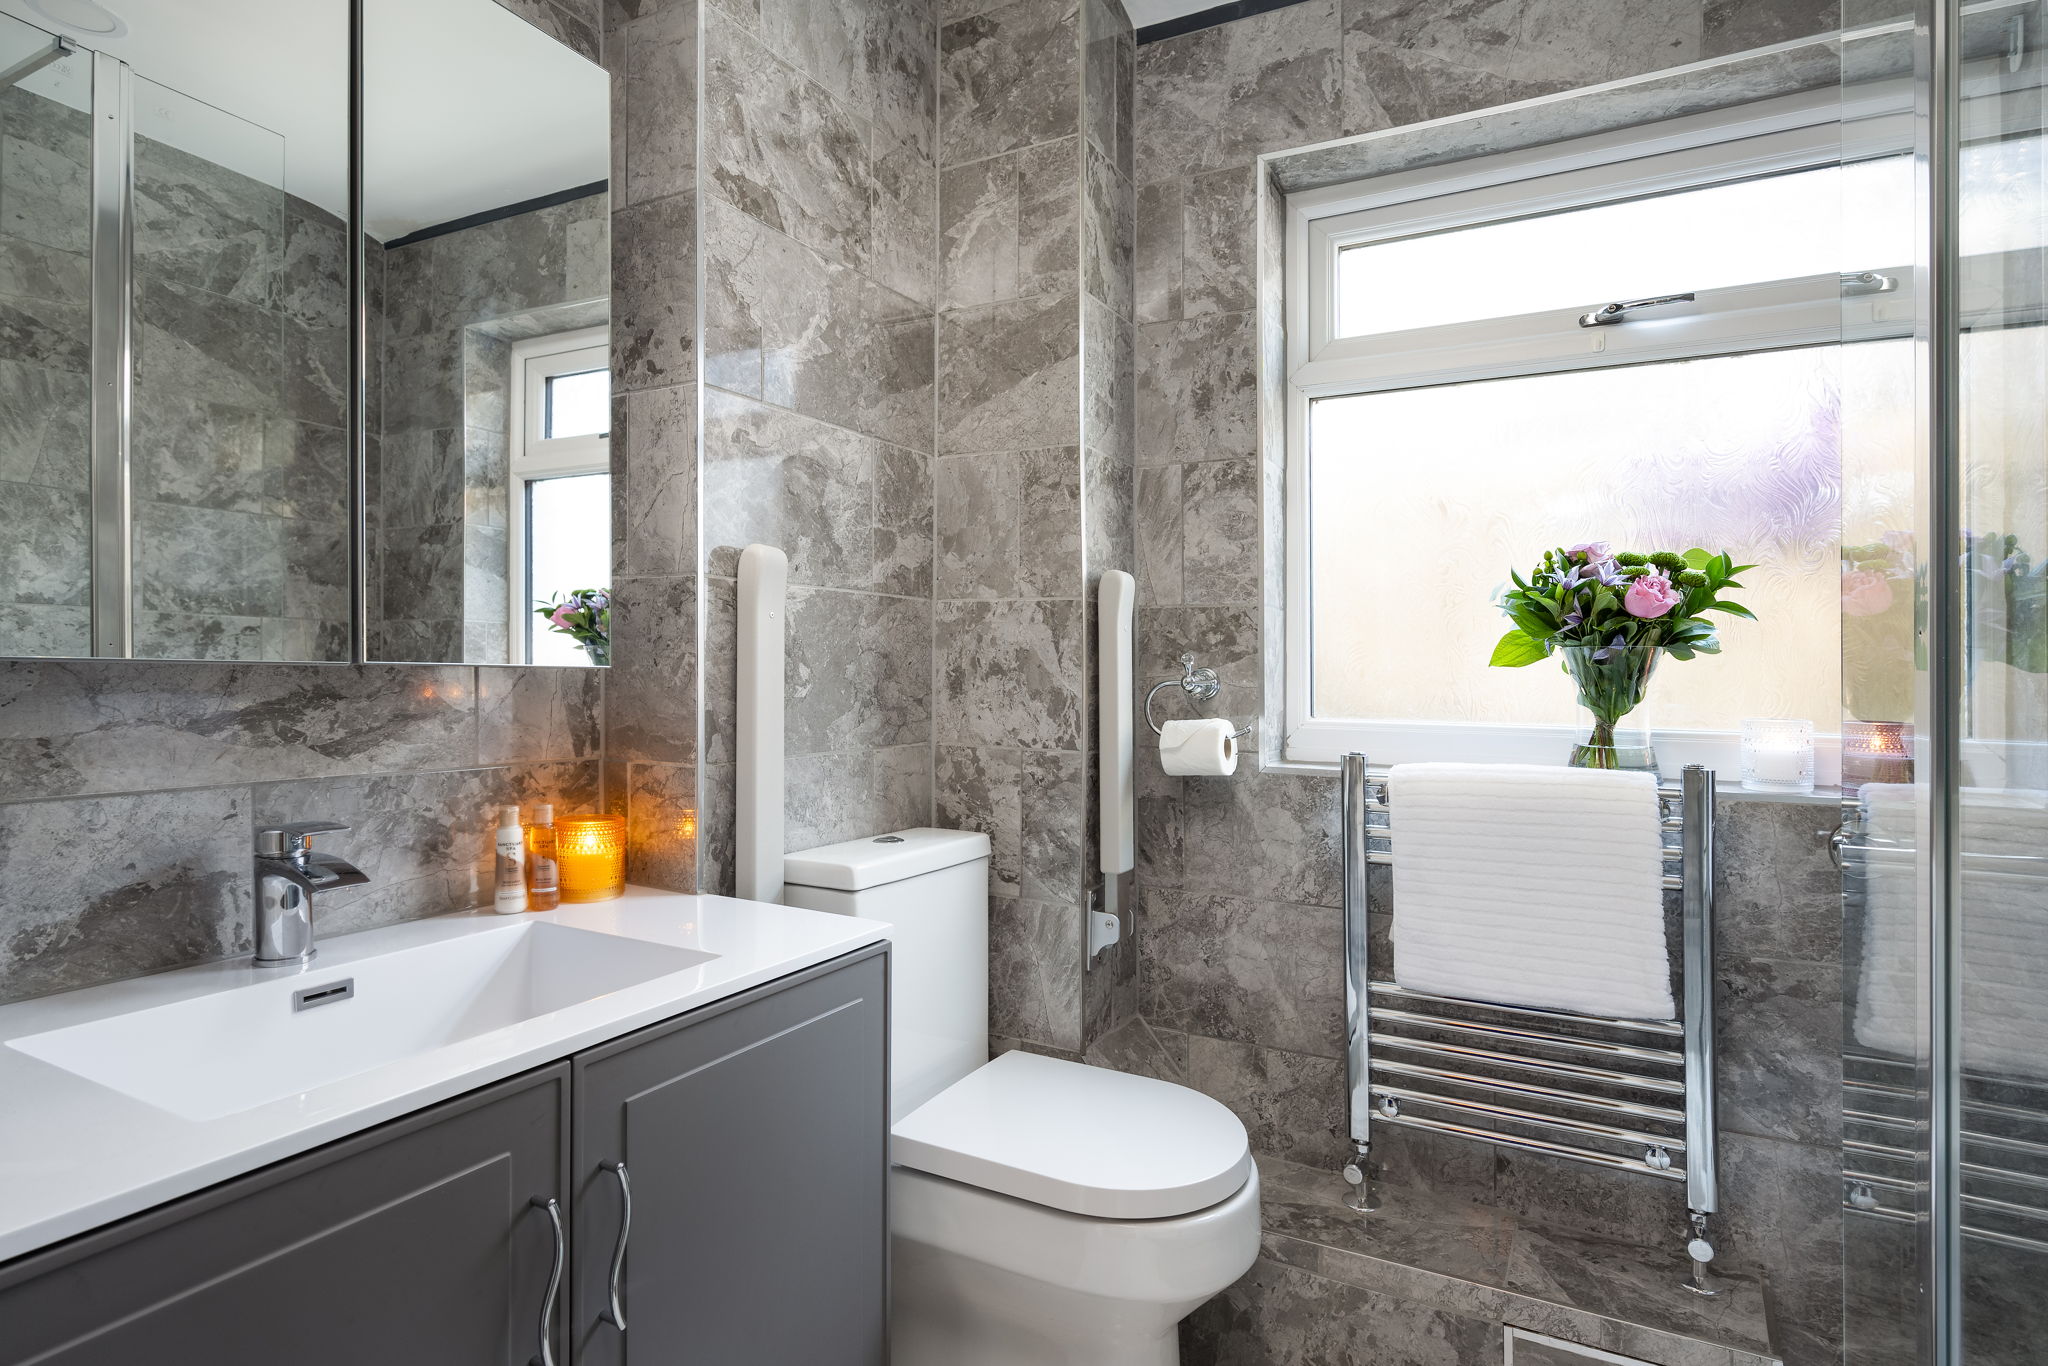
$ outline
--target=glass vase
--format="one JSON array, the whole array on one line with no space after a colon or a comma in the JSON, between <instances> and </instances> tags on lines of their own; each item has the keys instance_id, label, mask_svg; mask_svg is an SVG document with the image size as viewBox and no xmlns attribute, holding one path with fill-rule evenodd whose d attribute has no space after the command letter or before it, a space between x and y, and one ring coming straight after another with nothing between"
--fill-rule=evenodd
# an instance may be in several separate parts
<instances>
[{"instance_id":1,"label":"glass vase","mask_svg":"<svg viewBox=\"0 0 2048 1366\"><path fill-rule=\"evenodd\" d=\"M609 662L609 638L601 640L587 640L580 642L594 666L607 666Z\"/></svg>"},{"instance_id":2,"label":"glass vase","mask_svg":"<svg viewBox=\"0 0 2048 1366\"><path fill-rule=\"evenodd\" d=\"M1642 707L1663 648L1651 646L1625 647L1559 646L1564 671L1573 679L1579 703L1591 716L1588 738L1572 747L1570 766L1626 771L1657 771L1657 760L1647 727L1638 716L1634 725L1624 727L1621 722Z\"/></svg>"}]
</instances>

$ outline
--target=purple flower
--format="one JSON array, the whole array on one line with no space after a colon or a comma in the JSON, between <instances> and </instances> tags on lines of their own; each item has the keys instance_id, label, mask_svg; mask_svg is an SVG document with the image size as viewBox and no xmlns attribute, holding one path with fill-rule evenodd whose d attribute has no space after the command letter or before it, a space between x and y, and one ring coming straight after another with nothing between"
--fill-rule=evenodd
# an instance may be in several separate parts
<instances>
[{"instance_id":1,"label":"purple flower","mask_svg":"<svg viewBox=\"0 0 2048 1366\"><path fill-rule=\"evenodd\" d=\"M1584 562L1589 561L1610 561L1614 553L1609 542L1601 541L1579 543L1569 548L1567 553L1570 558Z\"/></svg>"}]
</instances>

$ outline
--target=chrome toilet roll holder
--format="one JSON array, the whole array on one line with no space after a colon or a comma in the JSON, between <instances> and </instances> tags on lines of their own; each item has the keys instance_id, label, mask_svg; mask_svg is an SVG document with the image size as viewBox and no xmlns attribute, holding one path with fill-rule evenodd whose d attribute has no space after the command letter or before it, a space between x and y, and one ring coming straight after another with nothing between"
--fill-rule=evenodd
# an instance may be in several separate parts
<instances>
[{"instance_id":1,"label":"chrome toilet roll holder","mask_svg":"<svg viewBox=\"0 0 2048 1366\"><path fill-rule=\"evenodd\" d=\"M1215 670L1209 667L1196 667L1193 653L1184 653L1178 658L1183 670L1180 677L1161 681L1147 692L1144 708L1145 720L1157 736L1163 734L1163 727L1152 717L1153 700L1161 690L1177 685L1190 700L1204 702L1212 701L1220 694L1221 682ZM1252 733L1255 722L1233 732L1232 739L1240 739Z\"/></svg>"}]
</instances>

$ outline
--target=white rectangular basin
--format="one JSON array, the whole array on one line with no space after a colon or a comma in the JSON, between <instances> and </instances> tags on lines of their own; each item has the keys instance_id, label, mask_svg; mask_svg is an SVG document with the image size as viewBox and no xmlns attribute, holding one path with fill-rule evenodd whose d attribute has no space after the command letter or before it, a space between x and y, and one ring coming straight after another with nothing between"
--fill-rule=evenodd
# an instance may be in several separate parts
<instances>
[{"instance_id":1,"label":"white rectangular basin","mask_svg":"<svg viewBox=\"0 0 2048 1366\"><path fill-rule=\"evenodd\" d=\"M357 959L324 971L318 966L198 997L10 1040L8 1046L173 1115L200 1122L233 1115L395 1062L407 1060L713 960L711 953L541 922L521 921L482 932Z\"/></svg>"}]
</instances>

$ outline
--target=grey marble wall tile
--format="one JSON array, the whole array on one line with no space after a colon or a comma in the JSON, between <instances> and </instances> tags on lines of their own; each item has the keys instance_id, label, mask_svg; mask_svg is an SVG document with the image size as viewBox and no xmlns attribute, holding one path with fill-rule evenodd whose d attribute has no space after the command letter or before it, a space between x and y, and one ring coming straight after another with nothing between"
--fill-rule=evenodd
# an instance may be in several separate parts
<instances>
[{"instance_id":1,"label":"grey marble wall tile","mask_svg":"<svg viewBox=\"0 0 2048 1366\"><path fill-rule=\"evenodd\" d=\"M89 483L89 380L85 374L8 360L0 362L0 479L82 489Z\"/></svg>"},{"instance_id":2,"label":"grey marble wall tile","mask_svg":"<svg viewBox=\"0 0 2048 1366\"><path fill-rule=\"evenodd\" d=\"M15 603L0 604L0 657L78 657L90 654L90 609L82 606L70 607Z\"/></svg>"},{"instance_id":3,"label":"grey marble wall tile","mask_svg":"<svg viewBox=\"0 0 2048 1366\"><path fill-rule=\"evenodd\" d=\"M1260 520L1260 476L1258 457L1197 462L1183 466L1183 510L1184 600L1190 603L1257 603L1260 599L1261 555Z\"/></svg>"},{"instance_id":4,"label":"grey marble wall tile","mask_svg":"<svg viewBox=\"0 0 2048 1366\"><path fill-rule=\"evenodd\" d=\"M1135 865L1141 889L1156 885L1178 887L1184 883L1185 813L1182 803L1184 779L1164 774L1156 758L1156 742L1147 737L1138 742L1135 778Z\"/></svg>"},{"instance_id":5,"label":"grey marble wall tile","mask_svg":"<svg viewBox=\"0 0 2048 1366\"><path fill-rule=\"evenodd\" d=\"M941 458L936 464L937 525L940 531L936 594L941 598L1079 597L1082 514L1080 453L1070 446L1050 449Z\"/></svg>"},{"instance_id":6,"label":"grey marble wall tile","mask_svg":"<svg viewBox=\"0 0 2048 1366\"><path fill-rule=\"evenodd\" d=\"M1342 917L1330 908L1147 887L1139 895L1139 938L1145 1016L1169 1029L1336 1058L1344 1052L1342 973L1331 970L1343 959Z\"/></svg>"},{"instance_id":7,"label":"grey marble wall tile","mask_svg":"<svg viewBox=\"0 0 2048 1366\"><path fill-rule=\"evenodd\" d=\"M1248 165L1189 178L1184 189L1182 229L1183 316L1248 310L1256 304L1257 167Z\"/></svg>"},{"instance_id":8,"label":"grey marble wall tile","mask_svg":"<svg viewBox=\"0 0 2048 1366\"><path fill-rule=\"evenodd\" d=\"M1082 340L1083 442L1119 466L1135 465L1137 398L1135 325L1093 296L1084 296L1081 306Z\"/></svg>"},{"instance_id":9,"label":"grey marble wall tile","mask_svg":"<svg viewBox=\"0 0 2048 1366\"><path fill-rule=\"evenodd\" d=\"M1833 964L1840 962L1842 917L1841 875L1831 862L1825 837L1841 818L1832 798L1803 802L1745 799L1738 793L1724 793L1716 805L1716 915L1721 951L1747 958Z\"/></svg>"},{"instance_id":10,"label":"grey marble wall tile","mask_svg":"<svg viewBox=\"0 0 2048 1366\"><path fill-rule=\"evenodd\" d=\"M886 143L878 133L872 167L873 203L867 252L861 267L877 282L929 310L936 300L938 172L928 157L911 144Z\"/></svg>"},{"instance_id":11,"label":"grey marble wall tile","mask_svg":"<svg viewBox=\"0 0 2048 1366\"><path fill-rule=\"evenodd\" d=\"M1180 675L1180 655L1193 652L1200 664L1215 668L1226 689L1212 704L1204 705L1199 714L1248 718L1258 714L1261 665L1258 613L1248 606L1219 606L1147 607L1138 608L1138 672L1146 680ZM1161 696L1158 712L1161 719L1189 713L1180 701Z\"/></svg>"},{"instance_id":12,"label":"grey marble wall tile","mask_svg":"<svg viewBox=\"0 0 2048 1366\"><path fill-rule=\"evenodd\" d=\"M0 234L0 294L59 303L76 303L88 299L90 283L90 259L80 254L47 246L8 234Z\"/></svg>"},{"instance_id":13,"label":"grey marble wall tile","mask_svg":"<svg viewBox=\"0 0 2048 1366\"><path fill-rule=\"evenodd\" d=\"M764 223L851 266L864 262L870 248L870 208L874 195L868 127L824 89L774 57L766 47L715 12L707 18L704 154L707 189Z\"/></svg>"},{"instance_id":14,"label":"grey marble wall tile","mask_svg":"<svg viewBox=\"0 0 2048 1366\"><path fill-rule=\"evenodd\" d=\"M1081 717L1083 612L1079 601L1011 601L993 602L941 602L936 609L938 692L935 702L935 737L942 744L992 745L1077 751L1082 748Z\"/></svg>"},{"instance_id":15,"label":"grey marble wall tile","mask_svg":"<svg viewBox=\"0 0 2048 1366\"><path fill-rule=\"evenodd\" d=\"M1732 1254L1768 1268L1772 1322L1794 1328L1803 1344L1839 1342L1843 1287L1843 1219L1841 1209L1841 1154L1838 1148L1792 1144L1732 1132L1724 1137L1721 1158L1723 1171L1737 1175L1724 1186L1720 1225Z\"/></svg>"},{"instance_id":16,"label":"grey marble wall tile","mask_svg":"<svg viewBox=\"0 0 2048 1366\"><path fill-rule=\"evenodd\" d=\"M1479 108L1680 65L1701 57L1701 10L1697 0L1607 0L1594 5L1523 0L1477 4L1450 16L1418 0L1344 0L1344 132L1356 132L1449 116Z\"/></svg>"},{"instance_id":17,"label":"grey marble wall tile","mask_svg":"<svg viewBox=\"0 0 2048 1366\"><path fill-rule=\"evenodd\" d=\"M1260 154L1324 140L1339 135L1341 21L1336 0L1310 1L1140 47L1136 67L1136 164L1140 183L1171 175L1240 165Z\"/></svg>"},{"instance_id":18,"label":"grey marble wall tile","mask_svg":"<svg viewBox=\"0 0 2048 1366\"><path fill-rule=\"evenodd\" d=\"M1135 193L1129 179L1115 167L1107 155L1090 145L1084 158L1082 259L1084 291L1106 304L1122 319L1129 319L1133 314Z\"/></svg>"},{"instance_id":19,"label":"grey marble wall tile","mask_svg":"<svg viewBox=\"0 0 2048 1366\"><path fill-rule=\"evenodd\" d=\"M0 482L0 523L9 529L0 546L0 573L6 576L8 598L18 603L52 605L85 605L90 591L89 497L83 490Z\"/></svg>"},{"instance_id":20,"label":"grey marble wall tile","mask_svg":"<svg viewBox=\"0 0 2048 1366\"><path fill-rule=\"evenodd\" d=\"M786 738L789 753L798 755L928 743L931 735L930 686L931 605L928 601L822 589L793 588L789 594L786 684L788 715Z\"/></svg>"},{"instance_id":21,"label":"grey marble wall tile","mask_svg":"<svg viewBox=\"0 0 2048 1366\"><path fill-rule=\"evenodd\" d=\"M1078 444L1080 318L1076 297L1064 294L943 313L939 325L939 442L942 455Z\"/></svg>"},{"instance_id":22,"label":"grey marble wall tile","mask_svg":"<svg viewBox=\"0 0 2048 1366\"><path fill-rule=\"evenodd\" d=\"M287 319L308 327L328 329L347 328L349 311L347 233L344 226L292 198L285 217L284 251L278 281L278 307Z\"/></svg>"},{"instance_id":23,"label":"grey marble wall tile","mask_svg":"<svg viewBox=\"0 0 2048 1366\"><path fill-rule=\"evenodd\" d=\"M1342 1102L1343 1070L1342 1061L1155 1027L1155 1032L1178 1063L1186 1084L1225 1103L1245 1123L1254 1153L1318 1165L1335 1165L1348 1149L1340 1136L1344 1121Z\"/></svg>"},{"instance_id":24,"label":"grey marble wall tile","mask_svg":"<svg viewBox=\"0 0 2048 1366\"><path fill-rule=\"evenodd\" d=\"M274 416L265 423L263 455L268 510L279 516L338 524L346 524L349 476L352 459L346 431Z\"/></svg>"},{"instance_id":25,"label":"grey marble wall tile","mask_svg":"<svg viewBox=\"0 0 2048 1366\"><path fill-rule=\"evenodd\" d=\"M258 661L277 657L272 650L273 643L284 638L279 632L284 623L276 617L241 617L216 614L138 611L134 619L134 657L144 659L187 659L218 661Z\"/></svg>"},{"instance_id":26,"label":"grey marble wall tile","mask_svg":"<svg viewBox=\"0 0 2048 1366\"><path fill-rule=\"evenodd\" d=\"M1083 67L1082 117L1085 135L1127 179L1134 176L1135 32L1120 0L1085 0L1082 15Z\"/></svg>"},{"instance_id":27,"label":"grey marble wall tile","mask_svg":"<svg viewBox=\"0 0 2048 1366\"><path fill-rule=\"evenodd\" d=\"M602 749L603 670L558 668L484 668L477 671L478 761L486 765L596 759Z\"/></svg>"},{"instance_id":28,"label":"grey marble wall tile","mask_svg":"<svg viewBox=\"0 0 2048 1366\"><path fill-rule=\"evenodd\" d=\"M1660 1230L1644 1229L1640 1245L1524 1225L1516 1230L1505 1283L1508 1290L1612 1319L1624 1319L1654 1330L1709 1341L1767 1357L1770 1353L1762 1285L1750 1277L1725 1273L1719 1277L1720 1292L1713 1300L1684 1292L1680 1286L1688 1267L1673 1238L1660 1244L1649 1240Z\"/></svg>"},{"instance_id":29,"label":"grey marble wall tile","mask_svg":"<svg viewBox=\"0 0 2048 1366\"><path fill-rule=\"evenodd\" d=\"M251 933L249 796L245 788L231 788L0 804L0 883L9 889L0 903L0 1001L20 999L244 952Z\"/></svg>"},{"instance_id":30,"label":"grey marble wall tile","mask_svg":"<svg viewBox=\"0 0 2048 1366\"><path fill-rule=\"evenodd\" d=\"M1721 1117L1723 1128L1808 1144L1837 1142L1841 1130L1842 975L1839 965L1733 958L1724 946L1719 956L1716 1008Z\"/></svg>"},{"instance_id":31,"label":"grey marble wall tile","mask_svg":"<svg viewBox=\"0 0 2048 1366\"><path fill-rule=\"evenodd\" d=\"M721 204L706 207L706 377L708 382L916 450L928 449L932 430L933 347L931 314L911 300Z\"/></svg>"},{"instance_id":32,"label":"grey marble wall tile","mask_svg":"<svg viewBox=\"0 0 2048 1366\"><path fill-rule=\"evenodd\" d=\"M1085 513L1085 549L1091 612L1095 606L1093 597L1102 572L1112 568L1134 573L1136 556L1135 534L1135 470L1128 457L1090 446L1084 453ZM1092 659L1096 639L1091 629L1089 639Z\"/></svg>"},{"instance_id":33,"label":"grey marble wall tile","mask_svg":"<svg viewBox=\"0 0 2048 1366\"><path fill-rule=\"evenodd\" d=\"M1062 905L1074 904L1081 895L1084 880L1083 847L1088 808L1087 771L1081 754L1026 750L1018 756L1018 776L1020 817L1019 860L1019 891L1024 899Z\"/></svg>"},{"instance_id":34,"label":"grey marble wall tile","mask_svg":"<svg viewBox=\"0 0 2048 1366\"><path fill-rule=\"evenodd\" d=\"M1090 1043L1084 1060L1093 1065L1181 1084L1183 1079L1172 1056L1145 1019L1141 1015L1126 1021Z\"/></svg>"},{"instance_id":35,"label":"grey marble wall tile","mask_svg":"<svg viewBox=\"0 0 2048 1366\"><path fill-rule=\"evenodd\" d=\"M623 578L615 580L612 614L614 661L606 676L606 756L609 760L684 765L696 763L698 713L697 690L697 639L698 585L694 574L660 578Z\"/></svg>"},{"instance_id":36,"label":"grey marble wall tile","mask_svg":"<svg viewBox=\"0 0 2048 1366\"><path fill-rule=\"evenodd\" d=\"M1326 906L1337 905L1341 892L1337 837L1338 799L1334 780L1281 773L1249 773L1242 768L1234 777L1183 779L1183 882L1189 888Z\"/></svg>"},{"instance_id":37,"label":"grey marble wall tile","mask_svg":"<svg viewBox=\"0 0 2048 1366\"><path fill-rule=\"evenodd\" d=\"M736 768L733 764L705 764L700 771L700 793L702 804L699 816L697 853L698 865L698 889L705 894L735 895Z\"/></svg>"},{"instance_id":38,"label":"grey marble wall tile","mask_svg":"<svg viewBox=\"0 0 2048 1366\"><path fill-rule=\"evenodd\" d=\"M931 565L931 480L928 457L839 427L713 389L706 392L704 495L708 569L723 577L736 573L739 550L756 541L779 545L790 555L792 583L929 596Z\"/></svg>"},{"instance_id":39,"label":"grey marble wall tile","mask_svg":"<svg viewBox=\"0 0 2048 1366\"><path fill-rule=\"evenodd\" d=\"M627 390L668 387L692 381L696 343L696 285L697 225L692 195L677 195L626 207L613 214L612 370L614 389Z\"/></svg>"},{"instance_id":40,"label":"grey marble wall tile","mask_svg":"<svg viewBox=\"0 0 2048 1366\"><path fill-rule=\"evenodd\" d=\"M136 345L135 379L138 404L145 404L150 393L210 393L220 402L258 411L276 411L293 398L286 390L288 364L282 365L288 330L278 314L255 304L214 295L174 280L145 275L137 280L135 317ZM318 414L297 413L318 421Z\"/></svg>"},{"instance_id":41,"label":"grey marble wall tile","mask_svg":"<svg viewBox=\"0 0 2048 1366\"><path fill-rule=\"evenodd\" d=\"M795 756L786 761L785 838L787 848L798 850L930 823L932 807L932 749L927 743L881 749Z\"/></svg>"},{"instance_id":42,"label":"grey marble wall tile","mask_svg":"<svg viewBox=\"0 0 2048 1366\"><path fill-rule=\"evenodd\" d=\"M939 176L940 307L956 309L1036 295L1065 295L1075 289L1077 265L1078 197L1076 193L1078 145L1073 138L1065 138L946 168Z\"/></svg>"},{"instance_id":43,"label":"grey marble wall tile","mask_svg":"<svg viewBox=\"0 0 2048 1366\"><path fill-rule=\"evenodd\" d=\"M938 67L939 60L938 5L932 0L912 0L908 3L885 0L870 8L870 24L864 40L867 82L872 86L872 108L868 111L879 133L913 149L928 162L935 159L937 148Z\"/></svg>"},{"instance_id":44,"label":"grey marble wall tile","mask_svg":"<svg viewBox=\"0 0 2048 1366\"><path fill-rule=\"evenodd\" d=\"M462 528L458 525L445 524L418 528L386 527L382 539L384 574L383 604L386 617L395 620L460 620L463 550Z\"/></svg>"},{"instance_id":45,"label":"grey marble wall tile","mask_svg":"<svg viewBox=\"0 0 2048 1366\"><path fill-rule=\"evenodd\" d=\"M938 744L934 756L934 822L942 828L976 831L986 834L991 842L990 884L992 894L1014 897L1020 890L1022 875L1022 792L1020 766L1024 751L990 746Z\"/></svg>"},{"instance_id":46,"label":"grey marble wall tile","mask_svg":"<svg viewBox=\"0 0 2048 1366\"><path fill-rule=\"evenodd\" d=\"M380 444L379 517L385 528L417 528L460 524L464 518L465 486L461 427L388 433Z\"/></svg>"},{"instance_id":47,"label":"grey marble wall tile","mask_svg":"<svg viewBox=\"0 0 2048 1366\"><path fill-rule=\"evenodd\" d=\"M678 384L670 389L639 389L612 396L612 574L617 575L673 575L696 564L696 388Z\"/></svg>"},{"instance_id":48,"label":"grey marble wall tile","mask_svg":"<svg viewBox=\"0 0 2048 1366\"><path fill-rule=\"evenodd\" d=\"M1077 8L1073 0L1015 0L945 23L939 31L940 165L949 166L1074 134L1078 128L1080 59Z\"/></svg>"},{"instance_id":49,"label":"grey marble wall tile","mask_svg":"<svg viewBox=\"0 0 2048 1366\"><path fill-rule=\"evenodd\" d=\"M990 1032L1078 1054L1083 1045L1081 1010L1082 915L1077 902L1048 903L1008 896L994 896L990 905Z\"/></svg>"},{"instance_id":50,"label":"grey marble wall tile","mask_svg":"<svg viewBox=\"0 0 2048 1366\"><path fill-rule=\"evenodd\" d=\"M1820 0L1709 0L1704 9L1702 57L1711 58L1831 32L1841 27L1841 5Z\"/></svg>"},{"instance_id":51,"label":"grey marble wall tile","mask_svg":"<svg viewBox=\"0 0 2048 1366\"><path fill-rule=\"evenodd\" d=\"M279 304L279 276L286 248L285 195L281 189L143 135L135 139L134 184L134 248L136 273L177 282L212 295L273 309Z\"/></svg>"},{"instance_id":52,"label":"grey marble wall tile","mask_svg":"<svg viewBox=\"0 0 2048 1366\"><path fill-rule=\"evenodd\" d=\"M614 29L610 37L614 84L614 159L623 159L624 174L611 180L618 208L694 191L697 151L697 101L699 6L692 0L661 7Z\"/></svg>"},{"instance_id":53,"label":"grey marble wall tile","mask_svg":"<svg viewBox=\"0 0 2048 1366\"><path fill-rule=\"evenodd\" d=\"M1257 450L1256 331L1251 314L1208 314L1187 320L1143 324L1138 328L1136 422L1138 463L1144 465L1254 454Z\"/></svg>"},{"instance_id":54,"label":"grey marble wall tile","mask_svg":"<svg viewBox=\"0 0 2048 1366\"><path fill-rule=\"evenodd\" d=\"M1182 315L1183 227L1185 182L1175 177L1142 185L1137 189L1134 220L1134 316L1139 323L1179 319Z\"/></svg>"},{"instance_id":55,"label":"grey marble wall tile","mask_svg":"<svg viewBox=\"0 0 2048 1366\"><path fill-rule=\"evenodd\" d=\"M1166 464L1140 467L1135 472L1136 572L1141 600L1153 605L1173 605L1183 603L1183 533L1182 512L1184 465Z\"/></svg>"}]
</instances>

